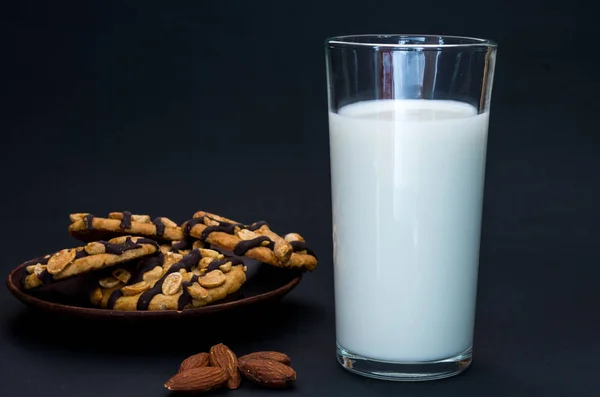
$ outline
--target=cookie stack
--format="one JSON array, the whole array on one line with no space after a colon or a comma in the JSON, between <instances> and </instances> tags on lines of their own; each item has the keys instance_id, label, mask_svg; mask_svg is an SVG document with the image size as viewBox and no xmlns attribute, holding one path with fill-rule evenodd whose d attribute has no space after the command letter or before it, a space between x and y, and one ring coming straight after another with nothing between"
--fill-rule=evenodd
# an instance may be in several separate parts
<instances>
[{"instance_id":1,"label":"cookie stack","mask_svg":"<svg viewBox=\"0 0 600 397\"><path fill-rule=\"evenodd\" d=\"M88 213L70 214L69 235L86 244L66 249L26 262L21 284L24 290L30 291L74 277L86 275L92 277L93 288L90 294L90 302L98 307L116 310L181 310L204 306L223 299L239 290L246 280L246 267L242 257L250 258L276 267L312 271L317 265L317 259L300 234L292 233L281 236L271 230L268 224L262 221L246 225L218 215L201 211L195 213L192 218L180 225L165 217L154 217L123 212L112 212L106 217L98 217Z\"/></svg>"}]
</instances>

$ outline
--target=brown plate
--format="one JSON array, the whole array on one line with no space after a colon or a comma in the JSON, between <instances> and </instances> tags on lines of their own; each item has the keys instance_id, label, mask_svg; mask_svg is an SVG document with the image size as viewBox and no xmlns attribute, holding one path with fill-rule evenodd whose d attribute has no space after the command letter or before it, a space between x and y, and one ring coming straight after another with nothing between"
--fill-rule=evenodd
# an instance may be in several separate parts
<instances>
[{"instance_id":1,"label":"brown plate","mask_svg":"<svg viewBox=\"0 0 600 397\"><path fill-rule=\"evenodd\" d=\"M248 267L246 283L242 287L240 291L224 300L203 307L187 309L182 311L169 310L161 311L121 311L98 308L90 305L82 296L81 289L88 285L85 277L77 277L33 291L22 291L19 281L25 269L24 265L17 266L8 276L6 283L9 290L16 298L28 306L46 312L79 317L96 318L183 318L206 315L279 299L291 291L301 280L303 274L287 269L282 269L252 261L245 262Z\"/></svg>"}]
</instances>

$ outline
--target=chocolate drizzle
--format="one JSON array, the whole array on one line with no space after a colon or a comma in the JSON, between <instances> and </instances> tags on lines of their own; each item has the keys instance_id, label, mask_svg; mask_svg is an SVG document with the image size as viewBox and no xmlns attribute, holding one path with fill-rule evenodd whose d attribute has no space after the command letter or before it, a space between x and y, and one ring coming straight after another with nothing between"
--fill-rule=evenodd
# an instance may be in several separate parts
<instances>
[{"instance_id":1,"label":"chocolate drizzle","mask_svg":"<svg viewBox=\"0 0 600 397\"><path fill-rule=\"evenodd\" d=\"M193 218L187 221L184 229L184 233L188 236L192 228L198 224L203 223L203 217L199 217L201 218Z\"/></svg>"},{"instance_id":2,"label":"chocolate drizzle","mask_svg":"<svg viewBox=\"0 0 600 397\"><path fill-rule=\"evenodd\" d=\"M161 217L156 217L152 222L154 225L156 229L156 235L159 237L163 237L165 229L165 225L163 224L162 219Z\"/></svg>"},{"instance_id":3,"label":"chocolate drizzle","mask_svg":"<svg viewBox=\"0 0 600 397\"><path fill-rule=\"evenodd\" d=\"M124 230L127 229L131 229L132 225L132 216L131 212L127 211L125 211L122 213L123 217L120 224L120 229Z\"/></svg>"},{"instance_id":4,"label":"chocolate drizzle","mask_svg":"<svg viewBox=\"0 0 600 397\"><path fill-rule=\"evenodd\" d=\"M37 275L37 277L41 282L43 285L51 283L53 280L53 278L51 274L45 269Z\"/></svg>"},{"instance_id":5,"label":"chocolate drizzle","mask_svg":"<svg viewBox=\"0 0 600 397\"><path fill-rule=\"evenodd\" d=\"M116 244L103 241L101 243L105 248L105 253L109 254L120 255L124 253L125 251L139 248L143 247L139 244L135 243L128 237L125 242L126 243L120 244Z\"/></svg>"},{"instance_id":6,"label":"chocolate drizzle","mask_svg":"<svg viewBox=\"0 0 600 397\"><path fill-rule=\"evenodd\" d=\"M89 256L89 254L84 250L86 249L80 249L82 250L77 250L76 253L74 260L82 258Z\"/></svg>"},{"instance_id":7,"label":"chocolate drizzle","mask_svg":"<svg viewBox=\"0 0 600 397\"><path fill-rule=\"evenodd\" d=\"M207 273L213 270L219 269L219 267L231 261L232 265L232 266L239 265L243 265L244 263L242 259L236 256L231 256L233 257L225 257L224 259L216 260L216 259L212 261L206 269L206 273Z\"/></svg>"},{"instance_id":8,"label":"chocolate drizzle","mask_svg":"<svg viewBox=\"0 0 600 397\"><path fill-rule=\"evenodd\" d=\"M172 243L170 251L173 252L178 252L178 251L190 249L192 246L191 242L187 240L183 240L178 242Z\"/></svg>"},{"instance_id":9,"label":"chocolate drizzle","mask_svg":"<svg viewBox=\"0 0 600 397\"><path fill-rule=\"evenodd\" d=\"M186 255L178 262L172 265L164 276L158 281L162 284L162 283L168 274L180 271L178 270L184 269L189 272L193 267L197 265L202 257L199 249L193 249L190 253Z\"/></svg>"},{"instance_id":10,"label":"chocolate drizzle","mask_svg":"<svg viewBox=\"0 0 600 397\"><path fill-rule=\"evenodd\" d=\"M89 214L84 217L84 221L87 229L90 230L94 230L93 223L94 215L90 214Z\"/></svg>"},{"instance_id":11,"label":"chocolate drizzle","mask_svg":"<svg viewBox=\"0 0 600 397\"><path fill-rule=\"evenodd\" d=\"M105 246L105 253L110 254L120 255L129 250L141 248L143 243L147 244L158 245L154 240L146 239L142 238L137 240L137 242L133 242L131 238L128 236L124 243L120 244L116 243L110 243L105 241L98 242Z\"/></svg>"},{"instance_id":12,"label":"chocolate drizzle","mask_svg":"<svg viewBox=\"0 0 600 397\"><path fill-rule=\"evenodd\" d=\"M265 236L260 236L253 239L240 241L234 248L233 253L238 256L242 256L246 254L246 252L253 248L262 247L262 242L270 242L266 247L273 249L274 244L269 237Z\"/></svg>"},{"instance_id":13,"label":"chocolate drizzle","mask_svg":"<svg viewBox=\"0 0 600 397\"><path fill-rule=\"evenodd\" d=\"M199 238L203 242L207 240L211 232L223 232L229 234L234 234L236 224L221 223L223 224L221 224L217 226L209 226L204 229L201 234Z\"/></svg>"},{"instance_id":14,"label":"chocolate drizzle","mask_svg":"<svg viewBox=\"0 0 600 397\"><path fill-rule=\"evenodd\" d=\"M192 303L193 299L189 292L187 288L197 281L199 277L198 275L193 275L190 281L184 282L182 284L182 293L178 299L177 310L183 310L184 307Z\"/></svg>"},{"instance_id":15,"label":"chocolate drizzle","mask_svg":"<svg viewBox=\"0 0 600 397\"><path fill-rule=\"evenodd\" d=\"M149 257L144 258L139 261L135 269L132 273L130 278L127 284L129 285L137 283L143 281L143 277L145 273L152 270L156 267L161 267L164 263L164 257L163 253L159 251L157 255Z\"/></svg>"},{"instance_id":16,"label":"chocolate drizzle","mask_svg":"<svg viewBox=\"0 0 600 397\"><path fill-rule=\"evenodd\" d=\"M305 242L301 241L294 241L290 242L291 247L292 245L293 252L304 251L308 254L314 256L316 259L316 256L314 252L307 246Z\"/></svg>"},{"instance_id":17,"label":"chocolate drizzle","mask_svg":"<svg viewBox=\"0 0 600 397\"><path fill-rule=\"evenodd\" d=\"M112 310L114 307L118 299L123 296L123 292L120 288L118 289L113 291L109 297L107 301L107 308Z\"/></svg>"}]
</instances>

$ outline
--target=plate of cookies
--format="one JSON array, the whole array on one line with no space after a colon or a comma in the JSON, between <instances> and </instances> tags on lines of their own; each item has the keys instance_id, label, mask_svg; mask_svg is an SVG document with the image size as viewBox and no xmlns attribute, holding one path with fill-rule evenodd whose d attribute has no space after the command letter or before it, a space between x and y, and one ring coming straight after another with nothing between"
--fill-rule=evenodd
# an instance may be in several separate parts
<instances>
[{"instance_id":1,"label":"plate of cookies","mask_svg":"<svg viewBox=\"0 0 600 397\"><path fill-rule=\"evenodd\" d=\"M213 213L199 211L181 225L165 217L153 217L124 211L110 213L105 218L86 213L71 214L68 232L76 242L72 246L26 261L11 271L7 279L7 287L14 296L25 304L40 310L85 317L188 317L218 312L281 298L288 293L301 281L303 274L314 270L318 263L317 257L299 233L276 234L265 221L243 224Z\"/></svg>"}]
</instances>

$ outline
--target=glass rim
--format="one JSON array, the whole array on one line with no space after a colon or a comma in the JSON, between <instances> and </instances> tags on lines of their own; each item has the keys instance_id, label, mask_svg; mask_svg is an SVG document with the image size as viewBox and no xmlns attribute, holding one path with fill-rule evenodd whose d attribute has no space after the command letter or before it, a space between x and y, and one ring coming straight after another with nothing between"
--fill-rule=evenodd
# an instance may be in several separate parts
<instances>
[{"instance_id":1,"label":"glass rim","mask_svg":"<svg viewBox=\"0 0 600 397\"><path fill-rule=\"evenodd\" d=\"M478 47L497 48L497 43L492 40L467 36L447 35L425 34L357 34L355 35L346 35L327 37L326 44L330 46L362 47L400 49L432 49L455 48L474 48ZM407 39L436 39L442 43L386 43L385 40L390 38ZM444 43L447 39L451 43ZM376 39L370 41L364 39Z\"/></svg>"}]
</instances>

